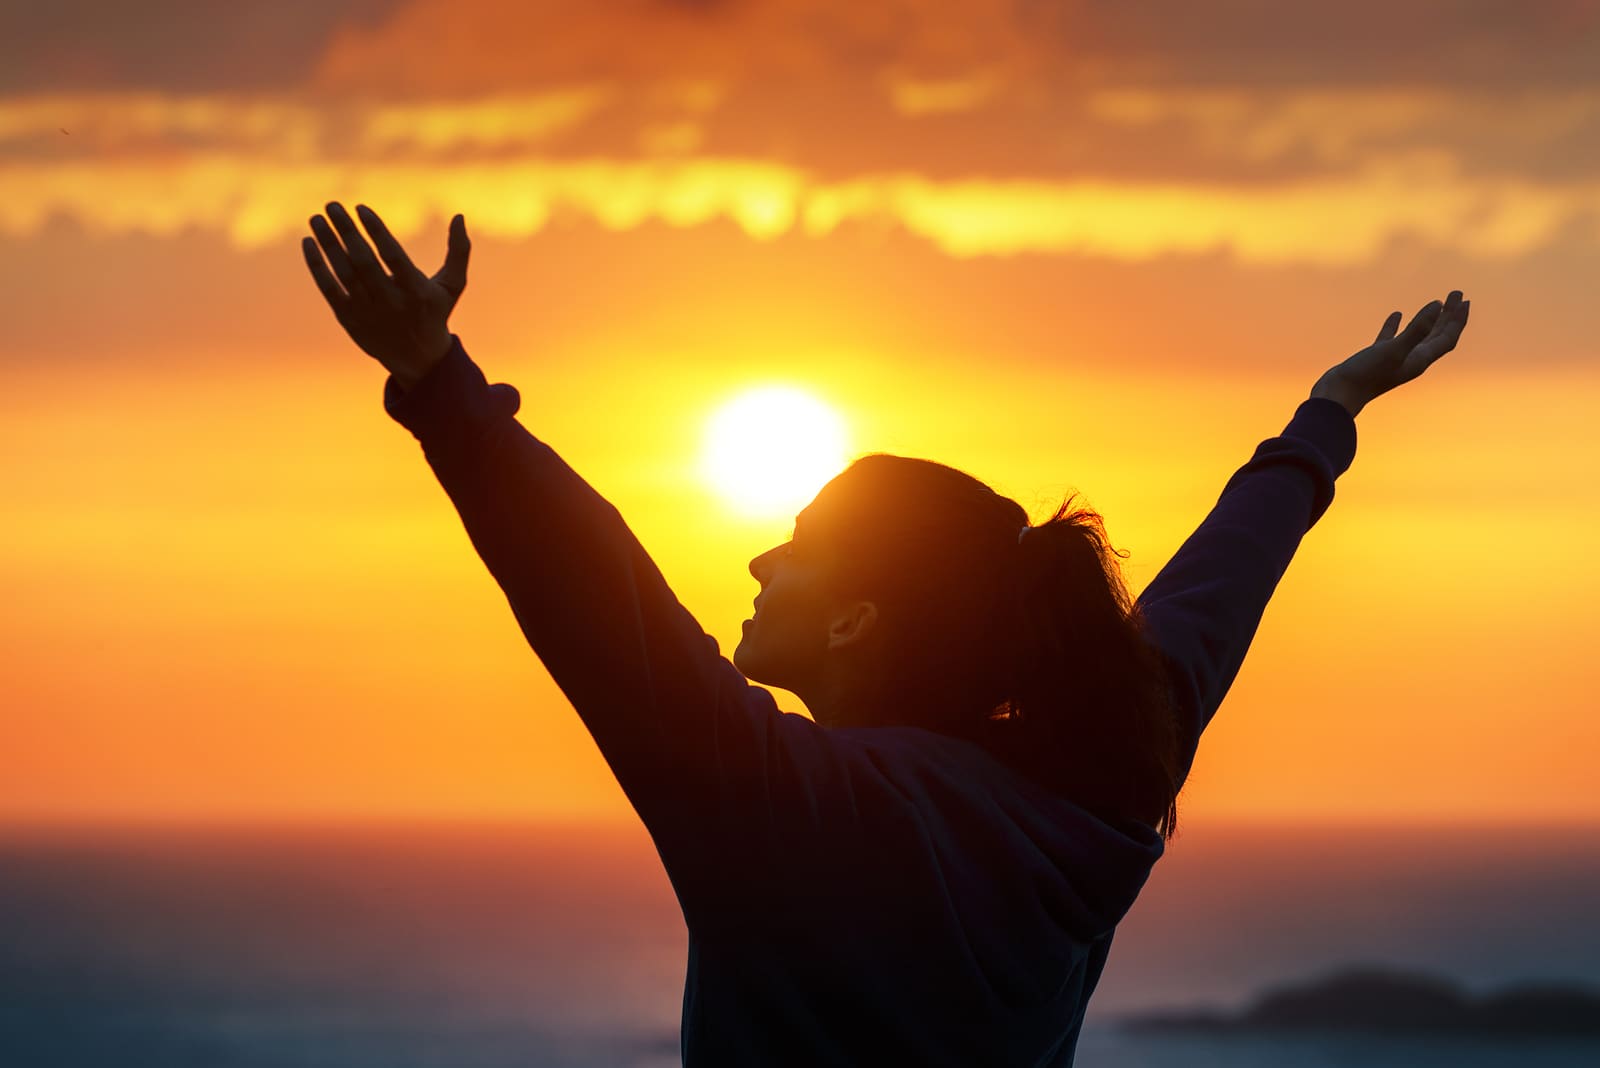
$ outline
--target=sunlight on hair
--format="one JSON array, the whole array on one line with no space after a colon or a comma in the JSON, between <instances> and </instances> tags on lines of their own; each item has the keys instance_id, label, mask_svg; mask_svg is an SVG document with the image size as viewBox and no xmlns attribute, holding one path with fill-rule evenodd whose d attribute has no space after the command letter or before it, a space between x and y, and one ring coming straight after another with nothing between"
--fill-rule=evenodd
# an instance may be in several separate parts
<instances>
[{"instance_id":1,"label":"sunlight on hair","mask_svg":"<svg viewBox=\"0 0 1600 1068\"><path fill-rule=\"evenodd\" d=\"M803 390L785 386L767 386L747 390L721 406L708 422L701 464L703 477L733 511L751 518L789 517L804 507L831 477L839 473L846 464L847 436L843 420L834 408Z\"/></svg>"}]
</instances>

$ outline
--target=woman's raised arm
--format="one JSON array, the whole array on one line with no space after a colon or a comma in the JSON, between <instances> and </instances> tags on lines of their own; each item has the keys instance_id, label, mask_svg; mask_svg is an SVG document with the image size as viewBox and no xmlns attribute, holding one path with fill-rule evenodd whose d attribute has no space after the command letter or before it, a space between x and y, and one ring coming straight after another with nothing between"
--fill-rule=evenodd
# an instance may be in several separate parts
<instances>
[{"instance_id":1,"label":"woman's raised arm","mask_svg":"<svg viewBox=\"0 0 1600 1068\"><path fill-rule=\"evenodd\" d=\"M1267 604L1304 537L1332 503L1336 480L1353 462L1357 440L1354 416L1373 398L1418 375L1457 343L1468 310L1458 291L1421 309L1404 332L1396 334L1400 313L1391 314L1374 343L1323 374L1281 433L1260 443L1249 460L1230 477L1210 513L1139 596L1149 641L1166 657L1186 735L1183 768L1187 772L1202 732L1210 723L1240 670Z\"/></svg>"},{"instance_id":2,"label":"woman's raised arm","mask_svg":"<svg viewBox=\"0 0 1600 1068\"><path fill-rule=\"evenodd\" d=\"M806 717L780 711L769 691L748 682L677 599L618 511L548 446L515 420L521 398L513 385L490 383L447 328L443 352L432 351L451 290L432 280L394 281L370 260L363 274L352 246L350 292L339 322L391 371L383 396L387 414L410 430L459 515L468 537L503 592L526 638L582 720L653 839L686 913L696 924L728 922L751 904L750 880L759 877L777 805L806 810L805 785L835 756L822 728ZM464 248L458 262L464 280Z\"/></svg>"}]
</instances>

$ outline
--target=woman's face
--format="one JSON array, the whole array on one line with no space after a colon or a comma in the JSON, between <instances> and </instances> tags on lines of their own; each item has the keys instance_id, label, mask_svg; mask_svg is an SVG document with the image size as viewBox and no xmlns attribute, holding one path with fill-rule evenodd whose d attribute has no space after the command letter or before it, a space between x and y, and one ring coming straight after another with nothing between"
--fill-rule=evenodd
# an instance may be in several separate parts
<instances>
[{"instance_id":1,"label":"woman's face","mask_svg":"<svg viewBox=\"0 0 1600 1068\"><path fill-rule=\"evenodd\" d=\"M755 599L755 616L743 624L743 634L731 658L738 669L750 680L804 694L818 674L824 652L828 649L832 591L828 584L830 558L815 532L806 527L803 511L789 540L750 560L749 569L762 588Z\"/></svg>"}]
</instances>

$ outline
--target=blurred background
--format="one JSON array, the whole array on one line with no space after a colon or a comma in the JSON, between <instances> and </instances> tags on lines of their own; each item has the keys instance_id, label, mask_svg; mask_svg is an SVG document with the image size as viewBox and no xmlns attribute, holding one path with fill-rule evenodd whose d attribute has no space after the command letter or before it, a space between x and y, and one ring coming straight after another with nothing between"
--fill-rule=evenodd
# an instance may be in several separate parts
<instances>
[{"instance_id":1,"label":"blurred background","mask_svg":"<svg viewBox=\"0 0 1600 1068\"><path fill-rule=\"evenodd\" d=\"M468 285L450 324L487 376L521 391L519 419L619 508L686 605L729 654L757 589L747 561L787 536L794 512L855 454L887 450L966 469L1042 518L1073 491L1102 513L1133 593L1157 574L1261 440L1279 433L1321 372L1371 341L1385 318L1462 288L1474 306L1460 349L1360 414L1357 458L1282 582L1179 800L1181 830L1119 934L1080 1049L1079 1064L1286 1063L1280 1048L1114 1037L1113 1013L1187 1005L1244 1006L1263 989L1359 963L1425 970L1480 993L1518 982L1600 983L1600 795L1594 791L1600 567L1590 549L1600 431L1592 313L1600 249L1600 9L1588 1L1115 4L1088 0L548 0L280 0L272 4L60 2L7 9L0 24L0 434L6 534L0 544L0 1061L45 1063L380 1064L675 1064L687 933L652 845L581 724L531 651L411 436L382 410L383 369L348 341L310 279L298 245L328 201L372 206L428 274L443 262L448 218L462 212L473 243ZM1318 1039L1294 1063L1377 1063L1384 1054ZM1469 1056L1528 1065L1530 1052L1476 1046ZM1552 1038L1549 1063L1587 1063Z\"/></svg>"}]
</instances>

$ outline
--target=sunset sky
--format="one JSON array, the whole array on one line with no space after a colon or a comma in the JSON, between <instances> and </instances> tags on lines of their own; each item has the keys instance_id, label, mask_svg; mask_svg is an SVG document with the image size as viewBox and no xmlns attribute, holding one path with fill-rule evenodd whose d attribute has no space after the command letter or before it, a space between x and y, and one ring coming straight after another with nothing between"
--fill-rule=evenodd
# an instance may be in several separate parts
<instances>
[{"instance_id":1,"label":"sunset sky","mask_svg":"<svg viewBox=\"0 0 1600 1068\"><path fill-rule=\"evenodd\" d=\"M347 339L312 282L297 245L327 201L372 205L428 274L442 263L449 217L462 212L473 241L468 287L449 324L487 376L521 391L520 421L617 505L685 604L729 655L758 588L746 563L789 534L791 512L752 518L706 484L700 457L714 413L749 388L786 385L824 401L845 427L847 457L876 450L937 459L980 477L1042 518L1074 490L1101 513L1137 594L1199 523L1259 441L1279 433L1322 372L1372 341L1385 316L1464 289L1473 314L1459 350L1360 413L1357 457L1281 584L1179 801L1184 820L1600 822L1593 767L1600 750L1600 568L1591 546L1600 511L1600 4L1569 2L1124 3L979 0L353 0L58 2L8 10L0 37L0 484L7 512L0 552L0 820L465 817L636 820L591 739L530 648L414 440L381 406L385 371Z\"/></svg>"}]
</instances>

